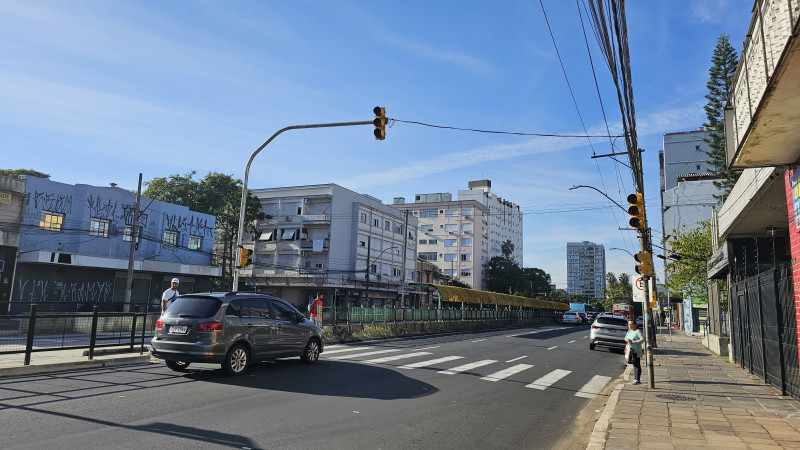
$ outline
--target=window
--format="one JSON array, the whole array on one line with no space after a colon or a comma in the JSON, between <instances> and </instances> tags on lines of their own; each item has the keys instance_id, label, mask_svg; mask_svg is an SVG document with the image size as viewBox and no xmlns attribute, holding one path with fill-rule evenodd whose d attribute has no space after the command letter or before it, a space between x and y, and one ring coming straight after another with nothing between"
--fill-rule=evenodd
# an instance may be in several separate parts
<instances>
[{"instance_id":1,"label":"window","mask_svg":"<svg viewBox=\"0 0 800 450\"><path fill-rule=\"evenodd\" d=\"M471 277L471 270L461 270L461 277Z\"/></svg>"},{"instance_id":2,"label":"window","mask_svg":"<svg viewBox=\"0 0 800 450\"><path fill-rule=\"evenodd\" d=\"M444 245L445 247L449 247L456 246L457 244L457 240L455 239L445 239L444 241Z\"/></svg>"},{"instance_id":3,"label":"window","mask_svg":"<svg viewBox=\"0 0 800 450\"><path fill-rule=\"evenodd\" d=\"M458 210L453 209L449 209L445 211L445 216L448 217L454 217L458 216L459 212Z\"/></svg>"},{"instance_id":4,"label":"window","mask_svg":"<svg viewBox=\"0 0 800 450\"><path fill-rule=\"evenodd\" d=\"M444 261L447 262L451 262L456 260L456 256L455 254L451 254L447 253L449 254L444 254Z\"/></svg>"},{"instance_id":5,"label":"window","mask_svg":"<svg viewBox=\"0 0 800 450\"><path fill-rule=\"evenodd\" d=\"M360 212L359 218L360 222L365 223L367 223L367 214L363 212Z\"/></svg>"},{"instance_id":6,"label":"window","mask_svg":"<svg viewBox=\"0 0 800 450\"><path fill-rule=\"evenodd\" d=\"M291 229L289 230L284 230L281 239L284 240L294 240L295 238L296 230Z\"/></svg>"},{"instance_id":7,"label":"window","mask_svg":"<svg viewBox=\"0 0 800 450\"><path fill-rule=\"evenodd\" d=\"M272 304L274 315L277 320L290 321L296 321L297 317L297 314L293 308L287 304L281 301L272 298Z\"/></svg>"},{"instance_id":8,"label":"window","mask_svg":"<svg viewBox=\"0 0 800 450\"><path fill-rule=\"evenodd\" d=\"M130 242L132 234L133 228L132 226L125 226L123 234L123 241L128 242ZM137 236L136 240L137 244L140 243L141 239L142 231L142 227L140 226L138 227L137 228Z\"/></svg>"},{"instance_id":9,"label":"window","mask_svg":"<svg viewBox=\"0 0 800 450\"><path fill-rule=\"evenodd\" d=\"M370 267L370 273L377 273L377 266L376 264L372 264Z\"/></svg>"},{"instance_id":10,"label":"window","mask_svg":"<svg viewBox=\"0 0 800 450\"><path fill-rule=\"evenodd\" d=\"M266 298L248 298L242 307L241 312L241 317L260 318L270 318L269 309Z\"/></svg>"},{"instance_id":11,"label":"window","mask_svg":"<svg viewBox=\"0 0 800 450\"><path fill-rule=\"evenodd\" d=\"M433 225L421 225L420 227L420 231L425 232L432 232L433 230Z\"/></svg>"},{"instance_id":12,"label":"window","mask_svg":"<svg viewBox=\"0 0 800 450\"><path fill-rule=\"evenodd\" d=\"M43 211L41 212L39 228L43 230L54 231L60 232L62 229L64 214L47 211Z\"/></svg>"},{"instance_id":13,"label":"window","mask_svg":"<svg viewBox=\"0 0 800 450\"><path fill-rule=\"evenodd\" d=\"M471 255L469 254L461 254L461 261L471 261Z\"/></svg>"},{"instance_id":14,"label":"window","mask_svg":"<svg viewBox=\"0 0 800 450\"><path fill-rule=\"evenodd\" d=\"M419 244L425 245L426 243L427 245L427 240L421 239L419 240Z\"/></svg>"},{"instance_id":15,"label":"window","mask_svg":"<svg viewBox=\"0 0 800 450\"><path fill-rule=\"evenodd\" d=\"M697 170L700 170L701 166L698 164L696 167Z\"/></svg>"},{"instance_id":16,"label":"window","mask_svg":"<svg viewBox=\"0 0 800 450\"><path fill-rule=\"evenodd\" d=\"M434 218L438 217L438 210L432 209L434 210L426 209L424 210L420 210L419 213L419 217L422 218Z\"/></svg>"},{"instance_id":17,"label":"window","mask_svg":"<svg viewBox=\"0 0 800 450\"><path fill-rule=\"evenodd\" d=\"M392 229L392 222L388 220L385 220L384 223L384 229L388 231L391 231Z\"/></svg>"},{"instance_id":18,"label":"window","mask_svg":"<svg viewBox=\"0 0 800 450\"><path fill-rule=\"evenodd\" d=\"M287 216L296 215L300 210L301 204L298 202L288 202L286 203L281 203L280 208L280 216Z\"/></svg>"},{"instance_id":19,"label":"window","mask_svg":"<svg viewBox=\"0 0 800 450\"><path fill-rule=\"evenodd\" d=\"M262 232L261 236L259 238L260 241L275 241L276 239L277 233L273 230L268 231Z\"/></svg>"},{"instance_id":20,"label":"window","mask_svg":"<svg viewBox=\"0 0 800 450\"><path fill-rule=\"evenodd\" d=\"M461 212L461 214L466 216L471 214L471 209L462 209Z\"/></svg>"},{"instance_id":21,"label":"window","mask_svg":"<svg viewBox=\"0 0 800 450\"><path fill-rule=\"evenodd\" d=\"M188 242L188 246L189 250L193 250L197 251L201 250L202 242L202 238L203 237L199 236L190 235Z\"/></svg>"},{"instance_id":22,"label":"window","mask_svg":"<svg viewBox=\"0 0 800 450\"><path fill-rule=\"evenodd\" d=\"M402 234L403 232L403 227L402 225L398 225L394 227L394 232L398 234Z\"/></svg>"},{"instance_id":23,"label":"window","mask_svg":"<svg viewBox=\"0 0 800 450\"><path fill-rule=\"evenodd\" d=\"M177 247L178 243L178 239L179 235L177 231L165 230L163 237L163 245Z\"/></svg>"},{"instance_id":24,"label":"window","mask_svg":"<svg viewBox=\"0 0 800 450\"><path fill-rule=\"evenodd\" d=\"M696 145L695 147L696 151L700 151L700 145Z\"/></svg>"},{"instance_id":25,"label":"window","mask_svg":"<svg viewBox=\"0 0 800 450\"><path fill-rule=\"evenodd\" d=\"M447 232L456 232L457 230L457 224L447 224L444 226L444 230Z\"/></svg>"},{"instance_id":26,"label":"window","mask_svg":"<svg viewBox=\"0 0 800 450\"><path fill-rule=\"evenodd\" d=\"M366 241L362 240L359 240L358 242L358 246L361 247L366 247Z\"/></svg>"},{"instance_id":27,"label":"window","mask_svg":"<svg viewBox=\"0 0 800 450\"><path fill-rule=\"evenodd\" d=\"M108 232L109 230L110 220L105 219L93 218L91 220L89 233L91 236L104 237L108 237Z\"/></svg>"},{"instance_id":28,"label":"window","mask_svg":"<svg viewBox=\"0 0 800 450\"><path fill-rule=\"evenodd\" d=\"M462 231L467 232L471 232L472 230L472 223L462 223L461 226Z\"/></svg>"},{"instance_id":29,"label":"window","mask_svg":"<svg viewBox=\"0 0 800 450\"><path fill-rule=\"evenodd\" d=\"M416 240L416 233L414 231L410 231L409 229L408 234L408 239L412 240Z\"/></svg>"},{"instance_id":30,"label":"window","mask_svg":"<svg viewBox=\"0 0 800 450\"><path fill-rule=\"evenodd\" d=\"M373 221L373 226L376 227L380 228L380 219L378 218L374 218Z\"/></svg>"},{"instance_id":31,"label":"window","mask_svg":"<svg viewBox=\"0 0 800 450\"><path fill-rule=\"evenodd\" d=\"M419 252L418 257L420 259L426 261L436 261L437 259L437 253L435 252Z\"/></svg>"},{"instance_id":32,"label":"window","mask_svg":"<svg viewBox=\"0 0 800 450\"><path fill-rule=\"evenodd\" d=\"M462 238L461 241L461 245L464 246L471 246L472 244L472 239L470 238Z\"/></svg>"},{"instance_id":33,"label":"window","mask_svg":"<svg viewBox=\"0 0 800 450\"><path fill-rule=\"evenodd\" d=\"M393 268L393 276L395 277L399 277L400 275L401 270L397 268Z\"/></svg>"},{"instance_id":34,"label":"window","mask_svg":"<svg viewBox=\"0 0 800 450\"><path fill-rule=\"evenodd\" d=\"M439 242L435 239L431 239L427 241L429 245L434 245L438 243Z\"/></svg>"}]
</instances>

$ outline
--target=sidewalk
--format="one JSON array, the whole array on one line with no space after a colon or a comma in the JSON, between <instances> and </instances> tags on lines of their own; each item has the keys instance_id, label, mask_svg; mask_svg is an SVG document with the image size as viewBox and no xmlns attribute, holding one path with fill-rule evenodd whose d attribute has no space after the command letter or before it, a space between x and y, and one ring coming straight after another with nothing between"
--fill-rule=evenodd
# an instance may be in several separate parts
<instances>
[{"instance_id":1,"label":"sidewalk","mask_svg":"<svg viewBox=\"0 0 800 450\"><path fill-rule=\"evenodd\" d=\"M128 352L128 346L122 347L96 348L93 360L88 359L88 350L84 349L48 351L40 352L34 352L31 356L30 365L24 366L24 354L0 354L0 381L2 377L19 376L82 369L117 366L117 365L149 363L151 358L146 348L143 355L139 355L139 347L135 347L135 352Z\"/></svg>"},{"instance_id":2,"label":"sidewalk","mask_svg":"<svg viewBox=\"0 0 800 450\"><path fill-rule=\"evenodd\" d=\"M800 448L800 402L788 396L781 396L780 391L757 377L751 375L736 364L727 362L728 357L715 355L703 346L700 338L679 331L658 336L659 349L654 349L655 389L648 388L650 367L643 367L640 385L630 385L632 365L625 372L625 382L616 386L594 429L588 449L757 449Z\"/></svg>"}]
</instances>

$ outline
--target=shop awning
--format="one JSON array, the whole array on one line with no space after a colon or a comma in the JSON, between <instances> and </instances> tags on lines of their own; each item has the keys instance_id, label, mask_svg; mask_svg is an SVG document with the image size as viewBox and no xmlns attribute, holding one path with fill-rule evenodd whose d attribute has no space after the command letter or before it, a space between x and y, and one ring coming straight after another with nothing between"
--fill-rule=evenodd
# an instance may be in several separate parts
<instances>
[{"instance_id":1,"label":"shop awning","mask_svg":"<svg viewBox=\"0 0 800 450\"><path fill-rule=\"evenodd\" d=\"M569 310L569 305L562 303L545 300L492 292L442 285L423 283L409 283L409 287L413 287L437 291L442 301L449 302L461 302L475 304L509 306L517 306L564 311Z\"/></svg>"}]
</instances>

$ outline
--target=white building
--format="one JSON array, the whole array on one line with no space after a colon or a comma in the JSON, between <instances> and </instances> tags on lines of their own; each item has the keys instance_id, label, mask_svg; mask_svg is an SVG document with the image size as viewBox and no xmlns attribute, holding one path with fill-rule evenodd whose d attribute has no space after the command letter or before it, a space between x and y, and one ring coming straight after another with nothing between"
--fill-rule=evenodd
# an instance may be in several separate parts
<instances>
[{"instance_id":1,"label":"white building","mask_svg":"<svg viewBox=\"0 0 800 450\"><path fill-rule=\"evenodd\" d=\"M581 242L567 242L567 267L568 285L567 290L568 294L584 294L588 300L599 300L603 298L602 292L605 287L605 281L606 267L604 246L586 241Z\"/></svg>"},{"instance_id":2,"label":"white building","mask_svg":"<svg viewBox=\"0 0 800 450\"><path fill-rule=\"evenodd\" d=\"M486 290L486 277L485 270L490 258L489 242L490 216L490 209L475 200L452 201L450 193L415 195L416 203L406 204L404 198L398 197L392 206L398 210L410 212L409 216L418 219L419 232L418 253L420 259L433 263L448 277L455 277L476 289Z\"/></svg>"},{"instance_id":3,"label":"white building","mask_svg":"<svg viewBox=\"0 0 800 450\"><path fill-rule=\"evenodd\" d=\"M272 218L255 224L260 234L256 241L248 240L251 236L245 236L244 247L254 249L253 265L239 271L243 286L273 293L304 307L317 290L329 294L324 303L367 305L395 305L407 282L413 281L416 271L417 219L386 205L374 198L356 193L335 184L314 185L251 190L252 194L260 200L263 212Z\"/></svg>"},{"instance_id":4,"label":"white building","mask_svg":"<svg viewBox=\"0 0 800 450\"><path fill-rule=\"evenodd\" d=\"M511 257L519 266L523 267L523 216L517 204L491 193L491 181L486 179L468 182L468 190L458 190L458 201L475 200L489 208L490 212L489 228L490 244L489 258L502 255L501 247L504 242L509 241L515 246Z\"/></svg>"}]
</instances>

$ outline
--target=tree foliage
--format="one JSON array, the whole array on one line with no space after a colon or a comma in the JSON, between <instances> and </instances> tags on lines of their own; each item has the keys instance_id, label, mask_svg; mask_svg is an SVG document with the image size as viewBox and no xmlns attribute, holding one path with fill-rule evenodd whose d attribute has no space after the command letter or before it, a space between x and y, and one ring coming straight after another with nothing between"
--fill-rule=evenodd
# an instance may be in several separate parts
<instances>
[{"instance_id":1,"label":"tree foliage","mask_svg":"<svg viewBox=\"0 0 800 450\"><path fill-rule=\"evenodd\" d=\"M632 303L632 287L631 280L628 274L621 272L618 278L613 272L608 272L606 275L606 288L603 289L603 295L604 299L602 303L604 311L612 311L612 307L613 303Z\"/></svg>"},{"instance_id":2,"label":"tree foliage","mask_svg":"<svg viewBox=\"0 0 800 450\"><path fill-rule=\"evenodd\" d=\"M216 216L216 241L222 244L223 253L213 255L215 263L223 266L223 277L220 288L225 289L229 288L233 265L235 264L236 253L234 248L237 237L240 206L243 182L228 175L214 172L210 172L200 180L194 180L195 170L184 175L174 174L167 177L157 177L145 183L147 187L143 194L147 197L185 206L194 211ZM258 231L254 225L254 220L267 218L261 211L260 201L248 193L245 215L245 231L257 238Z\"/></svg>"},{"instance_id":3,"label":"tree foliage","mask_svg":"<svg viewBox=\"0 0 800 450\"><path fill-rule=\"evenodd\" d=\"M29 175L45 179L49 179L51 175L31 169L0 169L0 175L9 176L7 177L17 178L22 175Z\"/></svg>"},{"instance_id":4,"label":"tree foliage","mask_svg":"<svg viewBox=\"0 0 800 450\"><path fill-rule=\"evenodd\" d=\"M551 289L551 276L543 270L536 268L521 268L511 257L514 251L514 244L508 240L501 244L501 250L504 256L497 256L490 259L487 271L487 285L489 291L494 292L532 297L537 296L547 296Z\"/></svg>"},{"instance_id":5,"label":"tree foliage","mask_svg":"<svg viewBox=\"0 0 800 450\"><path fill-rule=\"evenodd\" d=\"M679 230L673 230L672 236L670 240L672 255L667 261L665 268L667 275L667 281L666 286L673 292L681 294L685 298L705 298L707 294L707 268L706 263L712 253L712 246L710 221L705 221L700 223L698 228L688 229L685 225Z\"/></svg>"},{"instance_id":6,"label":"tree foliage","mask_svg":"<svg viewBox=\"0 0 800 450\"><path fill-rule=\"evenodd\" d=\"M719 178L712 183L719 189L719 194L715 194L714 198L721 204L726 199L742 171L731 170L727 168L726 146L723 110L732 88L733 79L738 62L738 58L735 50L731 45L727 35L722 34L718 39L711 61L712 65L709 71L709 79L707 83L708 93L705 97L708 101L704 108L708 120L703 126L710 132L705 141L709 144L710 149L707 153L708 158L707 162L711 167L710 172Z\"/></svg>"}]
</instances>

